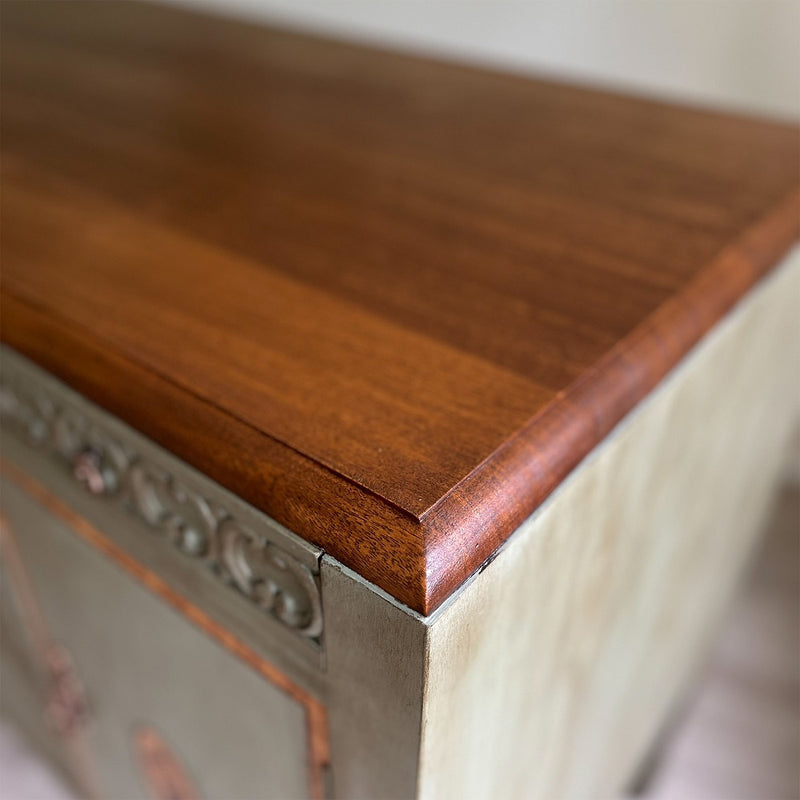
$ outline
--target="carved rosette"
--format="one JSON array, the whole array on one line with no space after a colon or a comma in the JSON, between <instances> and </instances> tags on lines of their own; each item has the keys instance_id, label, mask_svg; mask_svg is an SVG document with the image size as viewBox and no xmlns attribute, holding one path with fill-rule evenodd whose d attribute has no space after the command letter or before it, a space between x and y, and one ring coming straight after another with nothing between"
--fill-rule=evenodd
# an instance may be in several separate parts
<instances>
[{"instance_id":1,"label":"carved rosette","mask_svg":"<svg viewBox=\"0 0 800 800\"><path fill-rule=\"evenodd\" d=\"M141 457L134 448L110 435L80 411L59 401L45 390L11 378L7 369L0 390L0 416L6 428L35 447L48 451L63 463L90 493L113 498L188 557L196 559L278 621L303 637L318 641L323 625L319 588L314 573L269 537L268 532L251 530L220 505L185 486L166 469Z\"/></svg>"}]
</instances>

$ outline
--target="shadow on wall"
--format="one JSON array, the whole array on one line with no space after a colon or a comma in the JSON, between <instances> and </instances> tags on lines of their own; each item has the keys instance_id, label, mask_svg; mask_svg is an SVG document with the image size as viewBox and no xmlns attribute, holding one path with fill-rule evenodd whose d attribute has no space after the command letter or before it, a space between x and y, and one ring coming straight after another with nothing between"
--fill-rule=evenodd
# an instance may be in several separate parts
<instances>
[{"instance_id":1,"label":"shadow on wall","mask_svg":"<svg viewBox=\"0 0 800 800\"><path fill-rule=\"evenodd\" d=\"M579 81L764 115L800 119L800 3L783 0L731 0L721 3L678 0L668 3L643 3L638 0L598 0L594 2L500 0L491 3L469 2L426 3L419 0L348 0L336 3L325 0L167 0L175 4L253 19L274 21L344 37L388 44L441 56L492 64L525 72L548 72Z\"/></svg>"}]
</instances>

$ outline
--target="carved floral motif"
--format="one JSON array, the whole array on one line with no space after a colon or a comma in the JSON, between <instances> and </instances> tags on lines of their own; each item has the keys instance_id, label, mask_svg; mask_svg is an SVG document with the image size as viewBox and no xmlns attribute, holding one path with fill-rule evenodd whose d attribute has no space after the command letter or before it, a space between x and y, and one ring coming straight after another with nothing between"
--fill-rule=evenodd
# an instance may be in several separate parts
<instances>
[{"instance_id":1,"label":"carved floral motif","mask_svg":"<svg viewBox=\"0 0 800 800\"><path fill-rule=\"evenodd\" d=\"M49 451L64 464L89 493L113 497L187 556L201 561L219 577L287 627L310 639L318 639L322 632L322 615L318 585L311 570L269 538L268 532L253 530L236 519L222 506L186 487L165 468L141 457L133 448L109 434L77 409L60 403L47 392L18 381L10 382L7 374L0 390L0 416L7 427L32 445Z\"/></svg>"}]
</instances>

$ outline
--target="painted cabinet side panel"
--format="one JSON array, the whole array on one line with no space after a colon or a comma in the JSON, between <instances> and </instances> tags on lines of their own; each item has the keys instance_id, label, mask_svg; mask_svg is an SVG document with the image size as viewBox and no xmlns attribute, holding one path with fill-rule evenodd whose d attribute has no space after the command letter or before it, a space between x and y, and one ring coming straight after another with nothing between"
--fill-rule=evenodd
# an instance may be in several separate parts
<instances>
[{"instance_id":1,"label":"painted cabinet side panel","mask_svg":"<svg viewBox=\"0 0 800 800\"><path fill-rule=\"evenodd\" d=\"M331 734L331 795L342 800L403 800L414 797L416 790L422 707L426 627L421 618L325 555L321 565L323 597L326 626L329 691L326 704Z\"/></svg>"},{"instance_id":2,"label":"painted cabinet side panel","mask_svg":"<svg viewBox=\"0 0 800 800\"><path fill-rule=\"evenodd\" d=\"M583 799L616 796L692 672L750 553L779 471L783 448L798 410L800 255L797 251L708 336L667 379L517 532L505 550L443 611L430 628L430 659L425 692L420 777L420 797Z\"/></svg>"}]
</instances>

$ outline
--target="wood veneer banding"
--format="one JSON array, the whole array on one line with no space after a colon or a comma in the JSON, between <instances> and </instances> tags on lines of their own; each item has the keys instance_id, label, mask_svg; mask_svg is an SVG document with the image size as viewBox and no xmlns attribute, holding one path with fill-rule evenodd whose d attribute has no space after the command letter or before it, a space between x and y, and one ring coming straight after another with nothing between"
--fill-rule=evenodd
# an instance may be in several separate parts
<instances>
[{"instance_id":1,"label":"wood veneer banding","mask_svg":"<svg viewBox=\"0 0 800 800\"><path fill-rule=\"evenodd\" d=\"M428 614L485 561L556 485L774 263L798 236L798 135L793 126L706 112L391 53L143 4L116 6L7 2L2 35L3 255L0 334L5 342L416 610Z\"/></svg>"}]
</instances>

